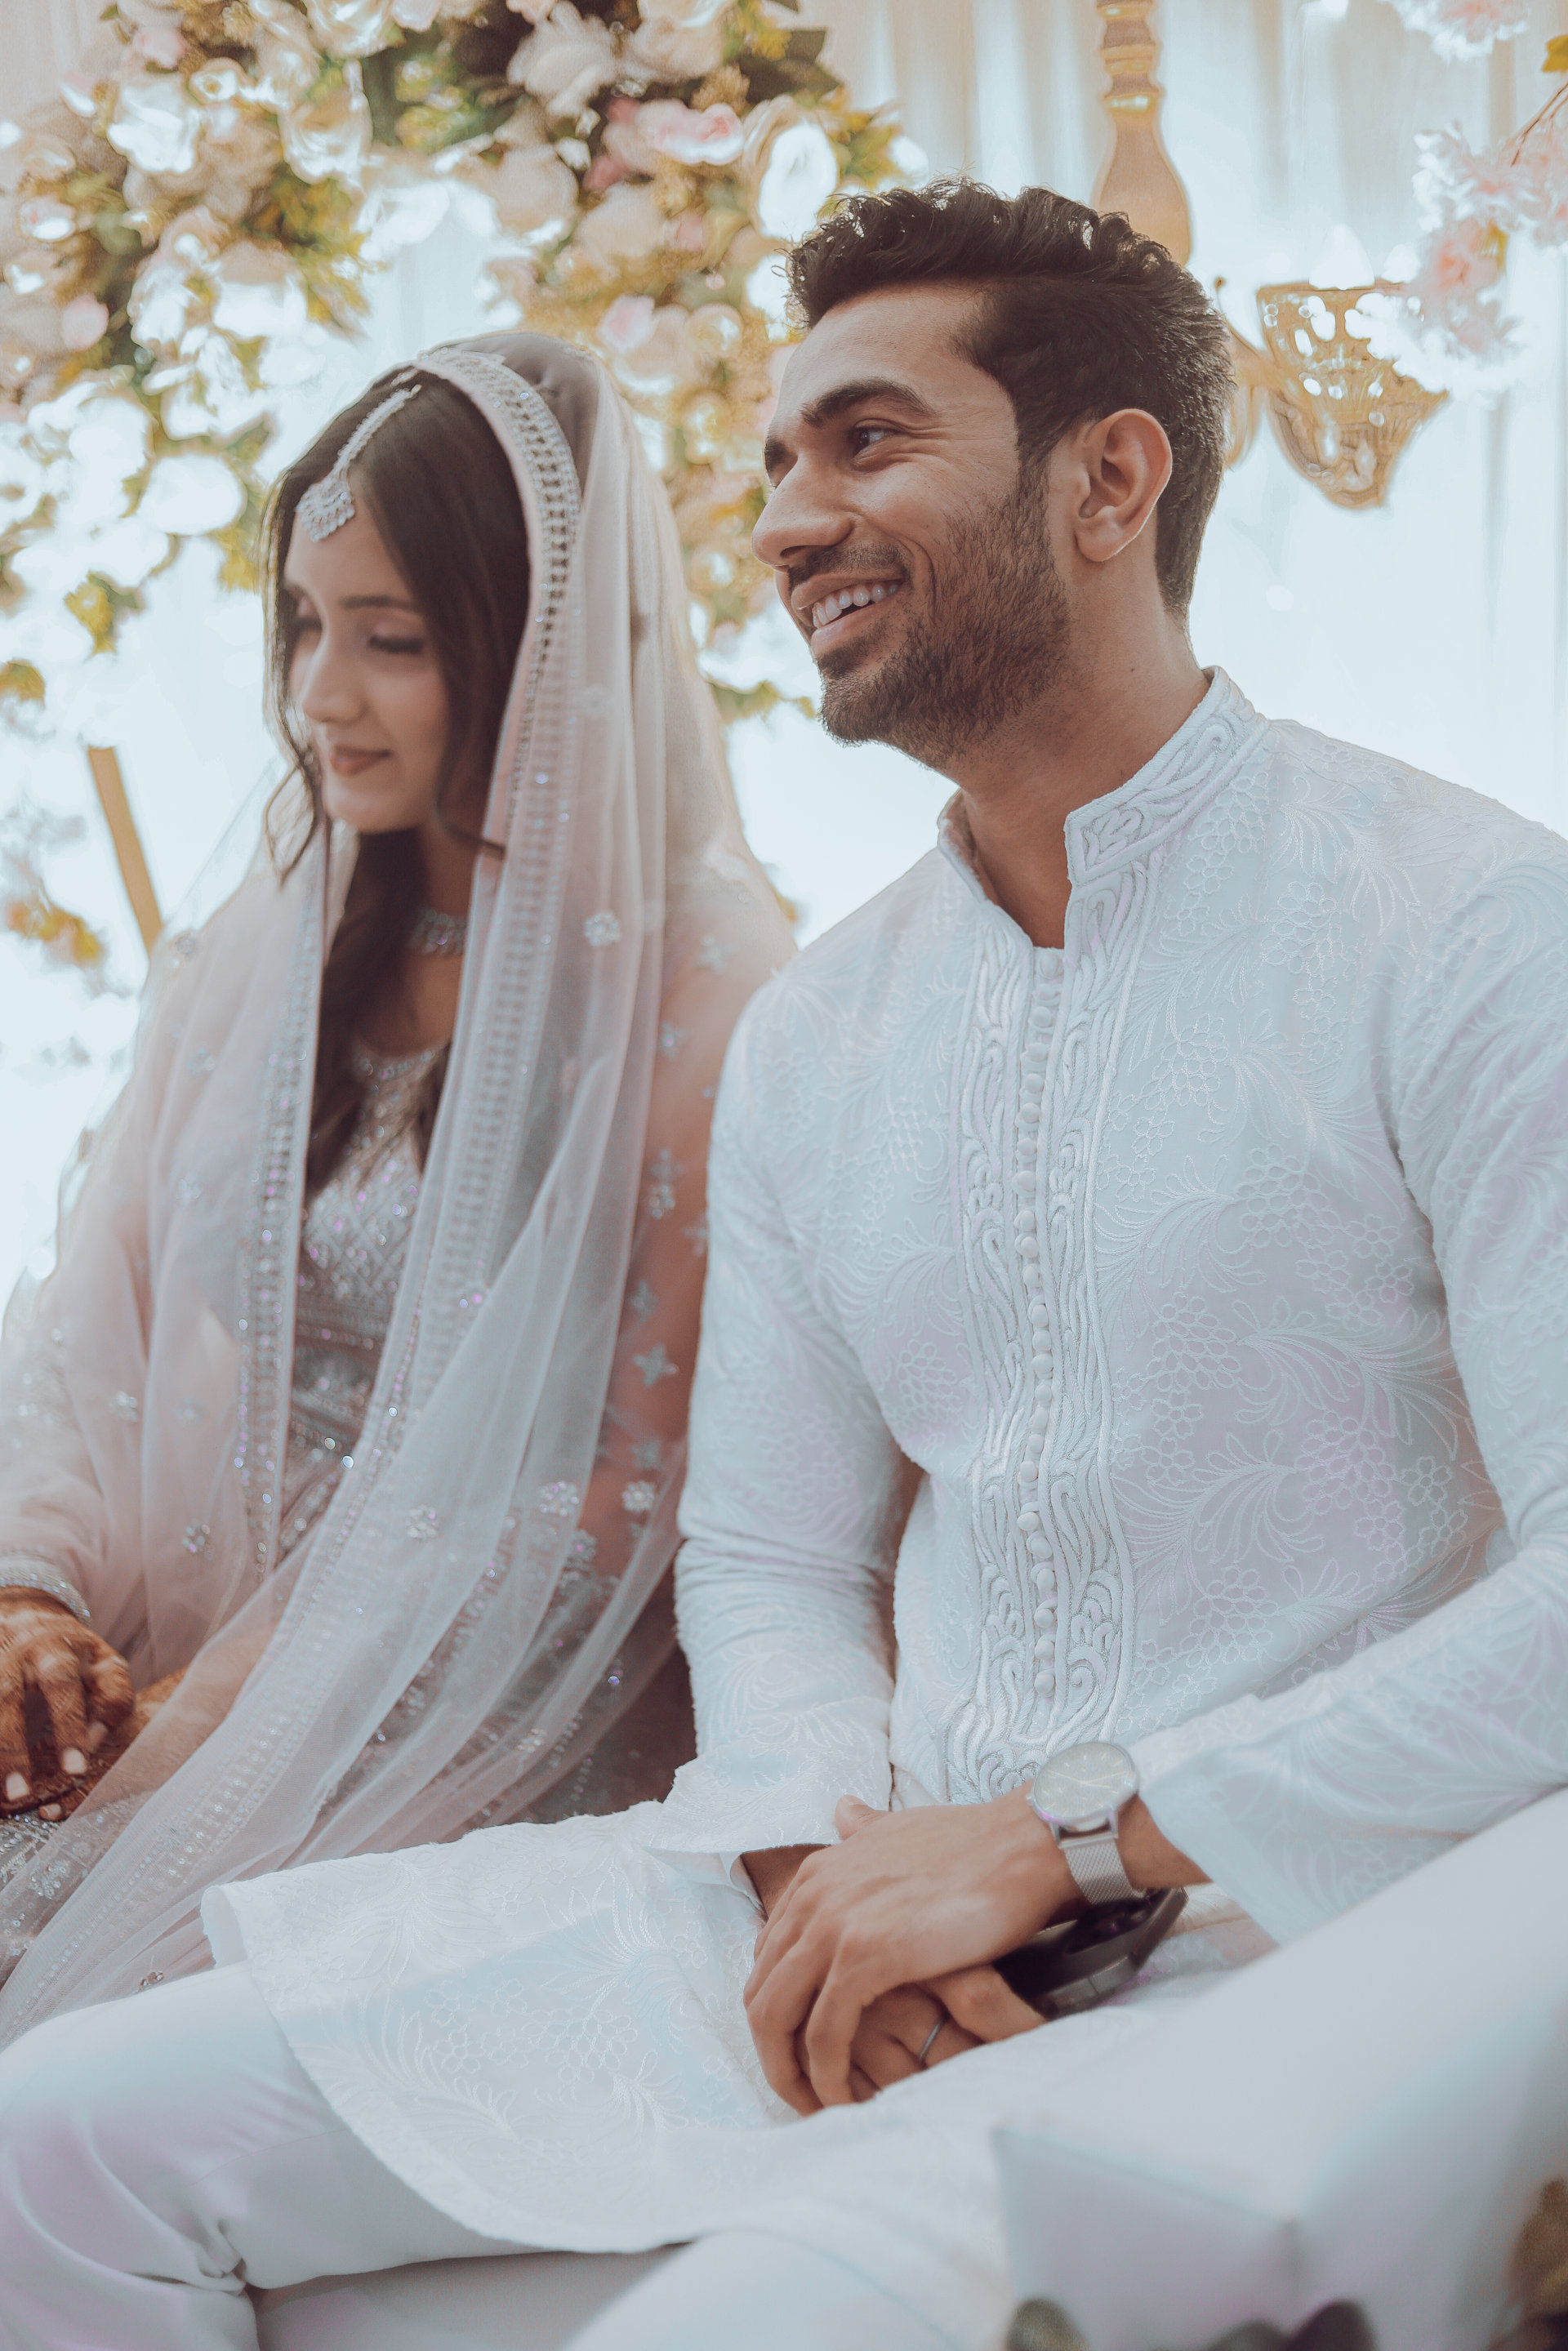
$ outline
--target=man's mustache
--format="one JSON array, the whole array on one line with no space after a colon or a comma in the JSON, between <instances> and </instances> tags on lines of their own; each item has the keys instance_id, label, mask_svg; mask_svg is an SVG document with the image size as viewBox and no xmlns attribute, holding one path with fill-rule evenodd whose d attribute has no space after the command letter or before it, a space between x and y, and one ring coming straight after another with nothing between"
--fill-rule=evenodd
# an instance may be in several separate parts
<instances>
[{"instance_id":1,"label":"man's mustache","mask_svg":"<svg viewBox=\"0 0 1568 2351\"><path fill-rule=\"evenodd\" d=\"M910 576L906 563L892 546L821 549L786 569L791 595L814 578L825 573L841 574L862 572L883 580L892 576L905 583Z\"/></svg>"}]
</instances>

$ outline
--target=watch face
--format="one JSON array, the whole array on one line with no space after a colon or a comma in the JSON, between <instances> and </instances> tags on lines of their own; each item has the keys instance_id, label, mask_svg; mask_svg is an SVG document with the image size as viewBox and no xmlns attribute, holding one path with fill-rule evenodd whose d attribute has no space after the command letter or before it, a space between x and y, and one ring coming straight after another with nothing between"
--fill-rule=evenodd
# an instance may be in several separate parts
<instances>
[{"instance_id":1,"label":"watch face","mask_svg":"<svg viewBox=\"0 0 1568 2351\"><path fill-rule=\"evenodd\" d=\"M1130 1754L1113 1743L1094 1741L1070 1748L1043 1766L1033 1784L1030 1800L1040 1816L1068 1832L1098 1829L1136 1794L1140 1782Z\"/></svg>"}]
</instances>

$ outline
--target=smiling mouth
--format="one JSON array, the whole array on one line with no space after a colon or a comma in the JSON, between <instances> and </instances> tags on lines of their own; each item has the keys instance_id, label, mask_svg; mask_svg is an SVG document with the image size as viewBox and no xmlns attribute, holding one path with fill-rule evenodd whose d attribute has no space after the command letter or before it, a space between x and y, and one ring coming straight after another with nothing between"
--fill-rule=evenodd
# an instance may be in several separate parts
<instances>
[{"instance_id":1,"label":"smiling mouth","mask_svg":"<svg viewBox=\"0 0 1568 2351\"><path fill-rule=\"evenodd\" d=\"M830 642L836 643L857 613L884 601L901 592L903 581L880 581L838 590L812 603L808 613L813 653L830 632Z\"/></svg>"},{"instance_id":2,"label":"smiling mouth","mask_svg":"<svg viewBox=\"0 0 1568 2351\"><path fill-rule=\"evenodd\" d=\"M357 775L376 762L389 756L383 749L362 749L344 746L331 747L328 754L328 763L334 772L348 776Z\"/></svg>"}]
</instances>

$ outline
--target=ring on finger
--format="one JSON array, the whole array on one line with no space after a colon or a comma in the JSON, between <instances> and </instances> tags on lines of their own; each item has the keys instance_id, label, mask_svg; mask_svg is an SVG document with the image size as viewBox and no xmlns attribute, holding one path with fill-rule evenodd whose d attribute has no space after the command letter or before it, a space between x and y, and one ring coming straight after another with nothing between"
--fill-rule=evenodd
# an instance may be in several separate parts
<instances>
[{"instance_id":1,"label":"ring on finger","mask_svg":"<svg viewBox=\"0 0 1568 2351\"><path fill-rule=\"evenodd\" d=\"M926 2067L930 2053L947 2019L940 2016L930 2031L916 2055L916 2065L923 2069Z\"/></svg>"}]
</instances>

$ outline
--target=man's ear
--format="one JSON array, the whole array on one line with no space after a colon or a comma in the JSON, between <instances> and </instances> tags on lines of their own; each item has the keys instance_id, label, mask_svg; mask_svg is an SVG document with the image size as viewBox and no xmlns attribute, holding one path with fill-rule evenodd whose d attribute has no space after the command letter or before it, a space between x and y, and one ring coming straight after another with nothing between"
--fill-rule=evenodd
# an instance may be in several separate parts
<instances>
[{"instance_id":1,"label":"man's ear","mask_svg":"<svg viewBox=\"0 0 1568 2351\"><path fill-rule=\"evenodd\" d=\"M1143 533L1171 475L1172 455L1168 437L1159 422L1146 411L1127 407L1080 429L1071 453L1071 525L1075 550L1086 561L1103 565L1123 552Z\"/></svg>"}]
</instances>

